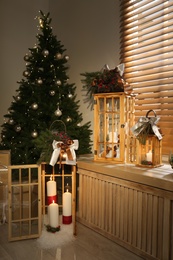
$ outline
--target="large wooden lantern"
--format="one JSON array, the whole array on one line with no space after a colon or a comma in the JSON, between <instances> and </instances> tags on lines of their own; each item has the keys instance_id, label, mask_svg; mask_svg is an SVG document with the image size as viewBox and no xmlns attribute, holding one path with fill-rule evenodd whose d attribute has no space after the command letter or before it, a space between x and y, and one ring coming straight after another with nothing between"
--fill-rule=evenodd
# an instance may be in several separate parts
<instances>
[{"instance_id":1,"label":"large wooden lantern","mask_svg":"<svg viewBox=\"0 0 173 260\"><path fill-rule=\"evenodd\" d=\"M131 126L132 119L133 103L133 97L127 95L123 92L118 92L116 93L102 93L94 95L94 160L99 161L120 163L124 163L126 159L125 152L126 148L127 138L129 135L129 130Z\"/></svg>"},{"instance_id":2,"label":"large wooden lantern","mask_svg":"<svg viewBox=\"0 0 173 260\"><path fill-rule=\"evenodd\" d=\"M126 81L123 77L124 71L124 64L122 63L113 69L109 69L108 65L106 65L99 71L80 74L85 77L82 81L84 84L83 88L86 92L86 97L85 102L89 102L89 107L90 105L92 109L94 103L94 161L107 162L121 163L128 162L133 162L136 157L134 146L131 141L131 136L130 130L134 123L134 105L135 95L132 88Z\"/></svg>"},{"instance_id":3,"label":"large wooden lantern","mask_svg":"<svg viewBox=\"0 0 173 260\"><path fill-rule=\"evenodd\" d=\"M137 164L138 166L151 167L158 167L162 165L162 140L160 140L154 135L150 135L146 137L146 142L145 144L141 144L138 139L137 142Z\"/></svg>"}]
</instances>

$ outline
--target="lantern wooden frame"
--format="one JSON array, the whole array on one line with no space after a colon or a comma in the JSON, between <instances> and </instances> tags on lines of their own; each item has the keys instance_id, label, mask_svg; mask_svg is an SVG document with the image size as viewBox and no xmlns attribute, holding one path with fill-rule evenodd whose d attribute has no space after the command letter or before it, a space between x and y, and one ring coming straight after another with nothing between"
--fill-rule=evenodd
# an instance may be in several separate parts
<instances>
[{"instance_id":1,"label":"lantern wooden frame","mask_svg":"<svg viewBox=\"0 0 173 260\"><path fill-rule=\"evenodd\" d=\"M120 163L124 163L127 158L126 154L128 149L127 145L128 143L127 139L129 138L130 134L130 129L133 125L134 121L134 115L133 111L134 107L134 97L128 96L123 92L119 92L115 93L102 93L94 95L94 161L107 162Z\"/></svg>"},{"instance_id":2,"label":"lantern wooden frame","mask_svg":"<svg viewBox=\"0 0 173 260\"><path fill-rule=\"evenodd\" d=\"M72 214L73 230L73 234L75 237L77 233L76 226L76 165L68 165L70 169L69 173L66 172L65 164L67 163L63 162L61 164L58 162L54 165L56 166L51 167L45 163L41 163L41 168L42 188L42 192L41 190L42 196L42 211L43 219L47 212L48 206L46 202L46 189L45 191L46 185L46 178L49 178L49 180L51 176L53 180L55 180L59 178L60 181L61 179L62 186L58 188L60 192L61 193L57 195L61 198L58 202L59 207L60 211L60 215L62 214L63 196L66 187L65 184L65 179L67 178L71 178L71 182L72 188L71 186L72 192Z\"/></svg>"},{"instance_id":3,"label":"lantern wooden frame","mask_svg":"<svg viewBox=\"0 0 173 260\"><path fill-rule=\"evenodd\" d=\"M158 167L162 165L162 140L160 140L154 135L148 135L146 138L146 142L145 144L141 144L138 139L137 142L137 166L148 167Z\"/></svg>"}]
</instances>

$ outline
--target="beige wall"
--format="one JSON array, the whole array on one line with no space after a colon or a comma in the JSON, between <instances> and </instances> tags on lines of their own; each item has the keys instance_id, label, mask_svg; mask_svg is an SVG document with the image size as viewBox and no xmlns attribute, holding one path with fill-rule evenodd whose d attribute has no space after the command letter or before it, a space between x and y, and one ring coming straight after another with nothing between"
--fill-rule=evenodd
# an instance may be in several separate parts
<instances>
[{"instance_id":1,"label":"beige wall","mask_svg":"<svg viewBox=\"0 0 173 260\"><path fill-rule=\"evenodd\" d=\"M87 109L87 104L83 104L81 77L79 73L96 71L101 69L107 63L111 69L119 63L119 0L111 0L107 1L103 0L31 0L17 0L13 1L9 0L0 0L0 6L1 14L0 18L1 32L0 51L1 55L0 64L0 125L4 122L3 116L7 111L19 86L17 81L22 79L22 74L25 68L25 63L23 59L24 55L28 52L28 48L33 47L36 41L37 27L38 23L34 18L38 15L40 10L46 13L49 11L52 19L53 32L61 42L67 50L67 54L70 56L69 65L70 66L69 73L70 83L75 83L77 87L77 98L81 100L80 105L80 109L83 114L84 122L91 121L93 126L93 112Z\"/></svg>"}]
</instances>

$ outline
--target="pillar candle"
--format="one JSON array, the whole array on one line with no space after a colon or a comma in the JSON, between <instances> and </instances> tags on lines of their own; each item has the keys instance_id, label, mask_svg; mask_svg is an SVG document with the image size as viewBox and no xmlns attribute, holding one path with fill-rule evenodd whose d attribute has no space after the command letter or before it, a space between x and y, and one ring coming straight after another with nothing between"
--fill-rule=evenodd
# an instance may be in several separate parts
<instances>
[{"instance_id":1,"label":"pillar candle","mask_svg":"<svg viewBox=\"0 0 173 260\"><path fill-rule=\"evenodd\" d=\"M49 225L54 228L57 228L59 225L59 207L57 203L54 203L54 200L53 203L52 203L48 206L49 216Z\"/></svg>"},{"instance_id":2,"label":"pillar candle","mask_svg":"<svg viewBox=\"0 0 173 260\"><path fill-rule=\"evenodd\" d=\"M70 192L66 191L63 195L63 223L66 224L70 224L72 221L72 196Z\"/></svg>"},{"instance_id":3,"label":"pillar candle","mask_svg":"<svg viewBox=\"0 0 173 260\"><path fill-rule=\"evenodd\" d=\"M147 161L152 162L152 154L151 149L146 155L146 157Z\"/></svg>"},{"instance_id":4,"label":"pillar candle","mask_svg":"<svg viewBox=\"0 0 173 260\"><path fill-rule=\"evenodd\" d=\"M47 196L55 196L56 194L56 182L53 180L52 179L50 176L50 181L47 182Z\"/></svg>"},{"instance_id":5,"label":"pillar candle","mask_svg":"<svg viewBox=\"0 0 173 260\"><path fill-rule=\"evenodd\" d=\"M72 212L72 204L71 206L72 202L72 198L71 193L67 191L67 193L66 191L63 195L63 215L66 216L71 216Z\"/></svg>"},{"instance_id":6,"label":"pillar candle","mask_svg":"<svg viewBox=\"0 0 173 260\"><path fill-rule=\"evenodd\" d=\"M118 133L116 132L112 132L114 133L110 132L109 135L109 142L116 142L114 143L118 142ZM113 135L114 136L112 136L112 135ZM112 138L113 137L113 140Z\"/></svg>"}]
</instances>

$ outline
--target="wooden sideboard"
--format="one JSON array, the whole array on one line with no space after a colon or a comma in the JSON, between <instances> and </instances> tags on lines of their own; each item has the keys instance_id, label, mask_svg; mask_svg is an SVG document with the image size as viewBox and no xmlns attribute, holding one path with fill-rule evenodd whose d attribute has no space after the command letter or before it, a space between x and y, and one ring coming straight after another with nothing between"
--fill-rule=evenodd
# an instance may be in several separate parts
<instances>
[{"instance_id":1,"label":"wooden sideboard","mask_svg":"<svg viewBox=\"0 0 173 260\"><path fill-rule=\"evenodd\" d=\"M89 157L80 157L78 160L78 178L79 176L78 198L77 221L96 231L145 259L150 259L173 260L173 171L169 164L156 168L148 168L138 167L128 164L114 164L95 162Z\"/></svg>"}]
</instances>

